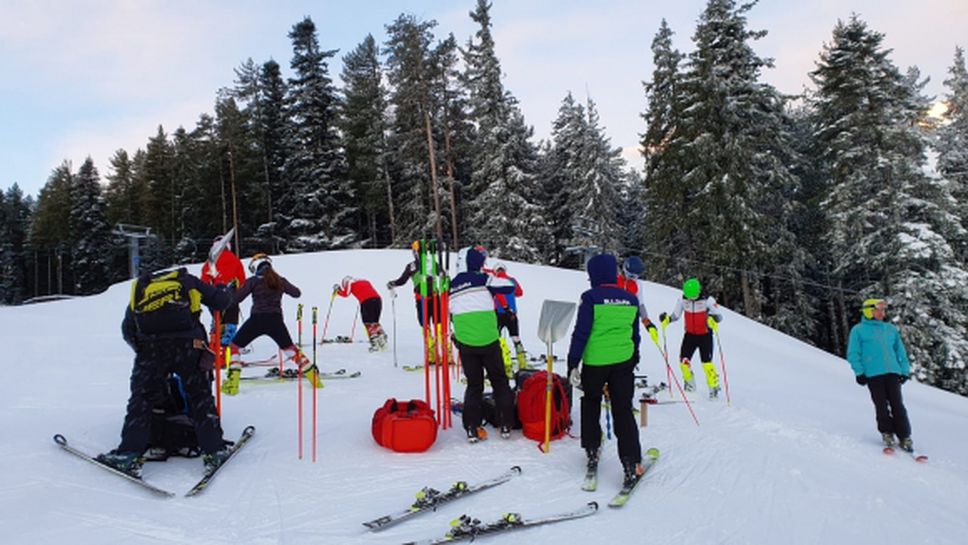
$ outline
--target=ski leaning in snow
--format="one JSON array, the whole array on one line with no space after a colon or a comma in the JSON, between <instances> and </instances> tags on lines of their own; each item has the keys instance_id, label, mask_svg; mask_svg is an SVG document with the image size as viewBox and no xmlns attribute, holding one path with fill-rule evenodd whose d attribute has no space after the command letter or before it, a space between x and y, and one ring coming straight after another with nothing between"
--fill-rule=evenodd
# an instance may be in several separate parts
<instances>
[{"instance_id":1,"label":"ski leaning in snow","mask_svg":"<svg viewBox=\"0 0 968 545\"><path fill-rule=\"evenodd\" d=\"M916 451L908 451L904 449L900 449L903 453L907 454L915 461L921 463L926 463L928 460L928 456L920 454ZM884 454L889 455L894 455L898 449L893 446L885 446L883 449Z\"/></svg>"},{"instance_id":2,"label":"ski leaning in snow","mask_svg":"<svg viewBox=\"0 0 968 545\"><path fill-rule=\"evenodd\" d=\"M294 380L298 378L298 372L294 369L287 369L283 371L282 378L279 374L278 368L272 368L265 375L261 376L240 377L239 380L246 381ZM346 369L340 369L333 372L318 372L317 375L320 379L342 379L357 378L361 376L361 371L356 371L352 373L347 373Z\"/></svg>"},{"instance_id":3,"label":"ski leaning in snow","mask_svg":"<svg viewBox=\"0 0 968 545\"><path fill-rule=\"evenodd\" d=\"M446 492L442 493L432 488L423 488L417 495L417 500L407 509L363 523L363 525L374 531L381 530L427 511L435 511L439 505L504 483L522 472L519 466L513 466L509 470L494 478L470 485L463 481L457 482Z\"/></svg>"},{"instance_id":4,"label":"ski leaning in snow","mask_svg":"<svg viewBox=\"0 0 968 545\"><path fill-rule=\"evenodd\" d=\"M206 489L208 485L222 467L245 445L255 432L255 426L248 426L243 431L240 437L235 444L230 447L228 455L215 469L205 474L185 495L187 497L194 496Z\"/></svg>"},{"instance_id":5,"label":"ski leaning in snow","mask_svg":"<svg viewBox=\"0 0 968 545\"><path fill-rule=\"evenodd\" d=\"M67 440L63 435L57 434L52 438L62 449L80 458L106 470L116 475L135 483L152 492L167 497L174 497L174 493L157 487L147 482L140 478L103 463L98 460L94 457L69 445Z\"/></svg>"},{"instance_id":6,"label":"ski leaning in snow","mask_svg":"<svg viewBox=\"0 0 968 545\"><path fill-rule=\"evenodd\" d=\"M530 519L522 518L521 514L513 513L505 514L500 520L490 523L483 523L479 520L464 515L453 522L451 530L443 537L435 539L407 543L403 545L439 545L457 541L468 540L472 541L481 536L500 533L507 531L577 519L595 514L599 508L597 502L592 501L582 508L574 511Z\"/></svg>"},{"instance_id":7,"label":"ski leaning in snow","mask_svg":"<svg viewBox=\"0 0 968 545\"><path fill-rule=\"evenodd\" d=\"M643 462L643 473L637 477L629 487L623 486L622 490L609 502L608 507L618 508L624 506L634 491L650 469L654 466L658 459L660 454L658 449L654 448L649 448L646 452L646 456Z\"/></svg>"},{"instance_id":8,"label":"ski leaning in snow","mask_svg":"<svg viewBox=\"0 0 968 545\"><path fill-rule=\"evenodd\" d=\"M218 276L218 272L216 268L216 264L221 254L230 243L234 233L234 226L224 235L215 242L210 249L207 262L208 268L214 278Z\"/></svg>"}]
</instances>

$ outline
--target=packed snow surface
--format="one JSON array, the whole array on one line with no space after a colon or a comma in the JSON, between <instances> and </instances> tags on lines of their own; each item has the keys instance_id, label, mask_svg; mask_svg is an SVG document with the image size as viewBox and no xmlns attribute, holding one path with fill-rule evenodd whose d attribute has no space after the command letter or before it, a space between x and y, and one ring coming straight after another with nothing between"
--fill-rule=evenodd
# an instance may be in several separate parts
<instances>
[{"instance_id":1,"label":"packed snow surface","mask_svg":"<svg viewBox=\"0 0 968 545\"><path fill-rule=\"evenodd\" d=\"M229 439L253 424L257 434L202 495L190 499L180 496L201 476L201 460L177 459L146 465L144 479L179 494L167 500L60 451L50 438L61 432L77 447L97 453L117 446L128 391L132 354L121 338L119 326L129 294L128 282L95 296L0 310L4 379L0 384L0 540L13 544L350 544L395 543L444 535L451 521L465 512L487 522L513 511L528 517L573 510L594 499L603 506L593 517L481 539L480 543L866 544L964 544L968 533L968 399L913 382L903 388L917 448L931 460L919 465L905 455L882 455L868 391L856 385L847 362L726 310L720 330L732 402L707 400L701 383L693 405L702 425L696 426L683 402L650 406L648 427L639 429L643 448L659 447L661 458L624 509L604 507L621 483L621 471L614 438L605 442L597 493L580 491L585 458L577 435L554 442L548 455L518 432L505 441L493 429L489 441L467 445L456 414L453 429L442 431L430 452L400 455L377 446L369 432L373 411L388 398L423 398L424 375L395 368L393 350L371 355L365 343L319 345L316 357L323 370L362 371L362 378L330 381L319 391L318 462L310 461L311 390L305 386L305 457L297 459L297 387L295 383L242 384L240 395L223 398L223 426ZM370 279L384 297L382 324L393 339L395 313L398 366L422 362L420 339L410 287L400 289L392 303L384 284L402 271L410 252L385 250L332 252L275 257L275 269L304 291L301 299L284 298L286 322L296 338L296 304L305 305L302 337L309 345L311 306L319 306L320 336L333 284L346 275ZM524 344L531 354L544 353L536 331L541 304L544 299L576 301L588 285L584 273L511 262L508 268L525 289L519 304ZM473 482L499 474L515 464L524 472L506 484L457 501L376 534L360 523L408 506L421 486L445 489L458 480ZM356 300L336 298L325 336L364 336L360 323L353 329ZM644 334L639 372L655 383L667 380L661 353ZM652 315L673 309L677 289L649 283L644 298ZM667 342L674 366L682 331L680 321L669 326ZM251 360L271 356L276 348L266 336L254 342ZM555 353L564 356L568 339L555 345ZM454 395L461 396L463 386L454 381Z\"/></svg>"}]
</instances>

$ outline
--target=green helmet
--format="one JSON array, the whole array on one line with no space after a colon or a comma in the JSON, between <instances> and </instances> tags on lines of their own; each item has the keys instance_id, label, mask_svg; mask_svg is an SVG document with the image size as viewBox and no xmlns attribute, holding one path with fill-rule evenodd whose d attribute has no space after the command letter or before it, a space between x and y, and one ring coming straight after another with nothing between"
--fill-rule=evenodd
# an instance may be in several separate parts
<instances>
[{"instance_id":1,"label":"green helmet","mask_svg":"<svg viewBox=\"0 0 968 545\"><path fill-rule=\"evenodd\" d=\"M695 299L699 297L701 290L701 285L697 278L688 278L683 284L683 296L687 299Z\"/></svg>"}]
</instances>

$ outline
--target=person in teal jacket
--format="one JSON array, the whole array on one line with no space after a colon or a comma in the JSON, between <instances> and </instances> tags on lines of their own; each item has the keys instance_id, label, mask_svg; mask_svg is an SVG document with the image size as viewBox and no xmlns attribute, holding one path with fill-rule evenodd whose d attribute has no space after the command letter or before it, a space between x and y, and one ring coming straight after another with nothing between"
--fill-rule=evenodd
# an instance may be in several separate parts
<instances>
[{"instance_id":1,"label":"person in teal jacket","mask_svg":"<svg viewBox=\"0 0 968 545\"><path fill-rule=\"evenodd\" d=\"M617 262L613 255L601 254L593 257L586 263L591 288L582 294L567 358L570 382L584 391L581 402L581 445L586 451L589 470L597 469L602 436L600 419L603 388L608 388L620 461L623 467L625 485L630 485L643 473L639 435L632 408L632 399L634 395L634 369L639 361L639 300L617 284ZM582 371L578 369L579 363L583 363Z\"/></svg>"},{"instance_id":2,"label":"person in teal jacket","mask_svg":"<svg viewBox=\"0 0 968 545\"><path fill-rule=\"evenodd\" d=\"M847 358L856 376L856 381L859 385L868 387L875 409L877 426L886 446L893 446L895 435L902 449L913 452L913 441L911 437L911 428L901 393L901 385L910 378L910 365L900 333L894 325L884 321L887 305L884 299L867 299L862 306L862 320L852 328L848 339Z\"/></svg>"}]
</instances>

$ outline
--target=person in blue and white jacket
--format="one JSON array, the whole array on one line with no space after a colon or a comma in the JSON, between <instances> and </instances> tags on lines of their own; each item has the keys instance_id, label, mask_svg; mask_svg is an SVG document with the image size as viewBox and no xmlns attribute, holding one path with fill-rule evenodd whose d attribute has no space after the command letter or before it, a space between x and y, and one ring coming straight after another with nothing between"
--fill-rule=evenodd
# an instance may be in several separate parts
<instances>
[{"instance_id":1,"label":"person in blue and white jacket","mask_svg":"<svg viewBox=\"0 0 968 545\"><path fill-rule=\"evenodd\" d=\"M514 293L514 283L509 280L485 274L482 270L485 260L485 255L475 248L460 251L464 258L460 263L457 276L450 282L450 299L449 308L453 325L453 336L461 358L463 371L467 379L462 416L462 422L471 443L487 437L482 425L482 406L485 370L492 386L502 438L510 438L510 427L513 422L513 395L505 372L499 340L498 322L493 299L496 295Z\"/></svg>"}]
</instances>

